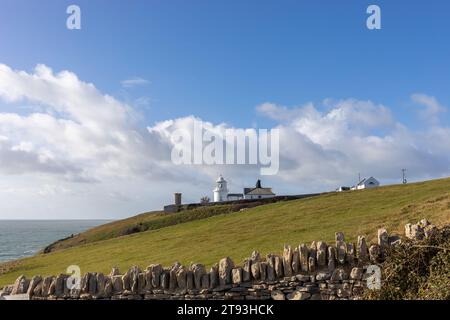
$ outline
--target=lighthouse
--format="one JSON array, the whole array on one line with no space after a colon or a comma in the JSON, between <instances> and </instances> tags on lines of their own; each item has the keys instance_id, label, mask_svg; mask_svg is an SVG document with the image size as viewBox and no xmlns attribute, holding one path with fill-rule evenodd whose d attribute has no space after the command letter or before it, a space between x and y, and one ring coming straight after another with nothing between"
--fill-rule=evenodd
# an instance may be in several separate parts
<instances>
[{"instance_id":1,"label":"lighthouse","mask_svg":"<svg viewBox=\"0 0 450 320\"><path fill-rule=\"evenodd\" d=\"M226 180L220 175L216 182L216 186L214 190L213 191L214 197L214 202L218 202L227 201L227 197L228 193L227 184Z\"/></svg>"}]
</instances>

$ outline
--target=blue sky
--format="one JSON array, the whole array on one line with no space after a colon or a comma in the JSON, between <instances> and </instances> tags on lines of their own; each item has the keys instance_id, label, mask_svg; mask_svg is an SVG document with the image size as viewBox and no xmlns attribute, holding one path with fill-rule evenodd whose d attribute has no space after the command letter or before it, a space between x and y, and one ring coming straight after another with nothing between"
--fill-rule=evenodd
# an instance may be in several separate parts
<instances>
[{"instance_id":1,"label":"blue sky","mask_svg":"<svg viewBox=\"0 0 450 320\"><path fill-rule=\"evenodd\" d=\"M293 194L332 190L338 186L354 184L358 174L377 177L382 184L399 183L402 168L407 167L410 181L450 176L450 41L450 3L444 0L304 1L192 1L44 0L40 1L0 0L0 218L17 217L16 212L23 218L117 218L161 207L172 201L172 192L183 192L184 200L195 202L202 196L211 194L218 172L225 175L233 193L252 185L258 177L257 171L245 167L183 168L172 167L166 155L172 144L164 139L176 129L185 128L191 115L210 123L208 130L216 130L223 121L230 128L281 128L280 174L263 178L263 184L272 186L276 193ZM371 3L381 7L382 30L366 29L367 8ZM66 8L72 4L80 5L82 30L68 30ZM126 113L130 108L134 111L132 120ZM123 85L126 80L135 80L133 85Z\"/></svg>"},{"instance_id":2,"label":"blue sky","mask_svg":"<svg viewBox=\"0 0 450 320\"><path fill-rule=\"evenodd\" d=\"M218 122L223 121L238 126L264 125L264 121L255 114L255 106L268 100L293 107L311 101L318 102L328 97L336 99L352 97L364 100L369 99L391 106L394 112L406 122L413 121L408 116L408 97L415 92L423 92L438 97L444 105L450 104L449 78L450 66L450 43L447 38L450 30L450 4L446 1L173 1L41 1L37 2L2 0L0 15L1 61L16 69L27 70L42 62L56 70L72 70L83 80L94 83L100 90L120 98L132 100L145 96L150 104L145 113L150 122L192 114ZM70 31L65 28L66 6L77 3L82 9L82 31ZM365 26L367 5L377 3L382 8L382 30L370 31ZM125 92L121 87L120 81L132 77L140 77L148 80L151 84Z\"/></svg>"}]
</instances>

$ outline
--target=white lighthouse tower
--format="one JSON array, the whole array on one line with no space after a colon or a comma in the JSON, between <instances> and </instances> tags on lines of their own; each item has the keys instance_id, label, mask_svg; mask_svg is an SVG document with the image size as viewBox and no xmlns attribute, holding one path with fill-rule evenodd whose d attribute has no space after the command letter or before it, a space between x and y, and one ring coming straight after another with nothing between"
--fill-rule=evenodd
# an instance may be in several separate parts
<instances>
[{"instance_id":1,"label":"white lighthouse tower","mask_svg":"<svg viewBox=\"0 0 450 320\"><path fill-rule=\"evenodd\" d=\"M216 186L214 190L213 189L214 198L214 202L218 202L227 201L227 197L228 193L227 184L226 180L220 175L216 182Z\"/></svg>"}]
</instances>

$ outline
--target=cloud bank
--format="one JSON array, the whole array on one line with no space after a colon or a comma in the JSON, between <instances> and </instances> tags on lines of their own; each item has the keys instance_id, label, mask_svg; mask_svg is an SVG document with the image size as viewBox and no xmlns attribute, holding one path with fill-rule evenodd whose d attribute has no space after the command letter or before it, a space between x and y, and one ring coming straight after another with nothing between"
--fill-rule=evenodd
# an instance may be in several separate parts
<instances>
[{"instance_id":1,"label":"cloud bank","mask_svg":"<svg viewBox=\"0 0 450 320\"><path fill-rule=\"evenodd\" d=\"M0 208L0 218L17 217L17 211L25 218L90 217L118 217L156 208L172 200L171 192L183 192L188 200L194 201L211 192L213 179L219 173L225 174L233 188L240 188L255 181L259 171L256 166L176 166L169 160L173 144L170 138L172 133L180 129L191 131L195 115L155 123L145 127L139 122L140 116L131 106L99 91L94 84L85 82L69 71L54 72L46 65L39 65L31 72L13 70L9 66L0 64L0 104L13 111L0 111ZM419 106L418 116L428 125L421 129L409 128L396 119L389 107L374 102L351 99L336 101L328 99L317 105L310 102L298 107L288 107L268 102L255 107L259 116L271 119L280 131L280 170L278 175L263 179L273 186L275 191L286 193L298 193L330 190L342 184L354 183L358 174L375 176L384 183L400 182L400 169L407 168L410 179L422 179L450 175L450 128L440 125L439 116L448 110L434 97L416 93L411 96L411 103ZM232 126L224 123L214 124L203 119L205 130L216 132ZM140 85L143 79L130 79L124 86ZM22 105L34 106L23 111Z\"/></svg>"},{"instance_id":2,"label":"cloud bank","mask_svg":"<svg viewBox=\"0 0 450 320\"><path fill-rule=\"evenodd\" d=\"M327 186L354 183L359 172L364 176L373 175L387 183L399 181L401 168L407 168L413 178L418 179L445 176L449 174L450 146L447 142L450 138L450 129L433 125L421 131L413 131L394 119L391 110L385 106L376 104L370 101L360 101L353 99L332 102L327 99L324 103L325 111L320 111L311 103L301 107L291 109L270 103L265 103L257 107L258 112L280 122L278 126L282 133L281 140L285 142L281 144L282 163L281 178L286 180L315 181ZM435 111L444 112L444 107L434 108L437 104L436 98L423 95L412 95L412 100L423 105L426 109Z\"/></svg>"}]
</instances>

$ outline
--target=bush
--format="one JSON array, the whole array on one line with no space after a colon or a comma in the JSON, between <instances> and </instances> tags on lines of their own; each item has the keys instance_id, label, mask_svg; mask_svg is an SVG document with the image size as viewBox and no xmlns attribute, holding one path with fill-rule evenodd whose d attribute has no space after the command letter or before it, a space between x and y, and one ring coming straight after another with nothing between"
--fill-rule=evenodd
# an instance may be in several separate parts
<instances>
[{"instance_id":1,"label":"bush","mask_svg":"<svg viewBox=\"0 0 450 320\"><path fill-rule=\"evenodd\" d=\"M219 206L210 206L199 207L194 209L181 211L177 213L165 214L161 215L160 219L154 220L148 222L144 222L141 231L154 230L174 225L196 220L205 219L213 216L230 213L230 206L224 205Z\"/></svg>"},{"instance_id":2,"label":"bush","mask_svg":"<svg viewBox=\"0 0 450 320\"><path fill-rule=\"evenodd\" d=\"M123 236L132 234L137 233L144 231L145 231L145 229L141 222L136 225L132 226L131 226L124 229L119 232L119 236Z\"/></svg>"},{"instance_id":3,"label":"bush","mask_svg":"<svg viewBox=\"0 0 450 320\"><path fill-rule=\"evenodd\" d=\"M381 290L366 291L364 298L368 299L389 300L411 299L416 300L434 300L439 299L450 300L450 225L441 229L430 238L419 241L407 240L401 244L392 248L382 266L383 280Z\"/></svg>"}]
</instances>

